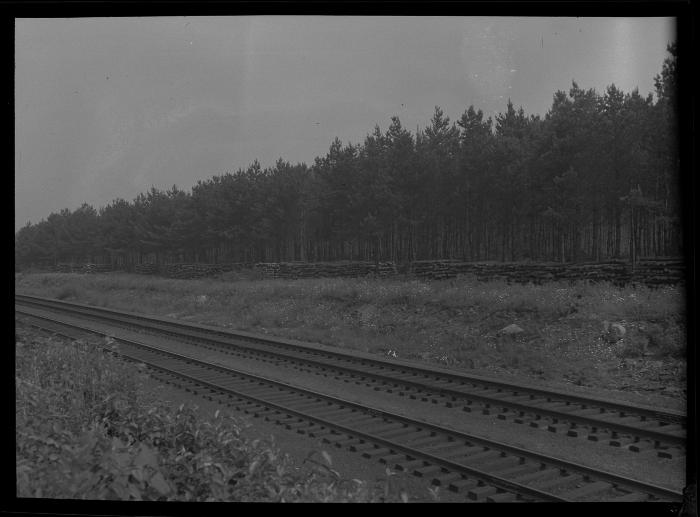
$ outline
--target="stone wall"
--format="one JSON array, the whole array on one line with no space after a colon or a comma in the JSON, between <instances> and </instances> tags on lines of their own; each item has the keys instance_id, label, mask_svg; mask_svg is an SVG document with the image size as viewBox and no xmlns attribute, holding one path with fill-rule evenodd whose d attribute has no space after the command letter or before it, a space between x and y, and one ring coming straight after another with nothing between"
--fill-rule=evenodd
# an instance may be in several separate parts
<instances>
[{"instance_id":1,"label":"stone wall","mask_svg":"<svg viewBox=\"0 0 700 517\"><path fill-rule=\"evenodd\" d=\"M222 273L225 269L229 269L221 265L211 264L198 264L177 263L175 264L166 264L159 266L158 274L170 278L185 279L204 278L202 277L213 276Z\"/></svg>"},{"instance_id":2,"label":"stone wall","mask_svg":"<svg viewBox=\"0 0 700 517\"><path fill-rule=\"evenodd\" d=\"M134 266L134 273L141 274L158 274L158 265L154 263L141 263L143 264L138 264Z\"/></svg>"},{"instance_id":3,"label":"stone wall","mask_svg":"<svg viewBox=\"0 0 700 517\"><path fill-rule=\"evenodd\" d=\"M81 272L82 265L78 264L60 263L55 265L52 269L56 272L67 273L74 273Z\"/></svg>"},{"instance_id":4,"label":"stone wall","mask_svg":"<svg viewBox=\"0 0 700 517\"><path fill-rule=\"evenodd\" d=\"M60 263L52 267L52 270L56 272L69 273L88 273L86 274L108 272L114 270L110 264L94 264L92 263L82 264Z\"/></svg>"},{"instance_id":5,"label":"stone wall","mask_svg":"<svg viewBox=\"0 0 700 517\"><path fill-rule=\"evenodd\" d=\"M378 263L370 262L319 262L315 263L290 262L286 263L255 263L255 268L268 278L313 278L336 277L357 277L369 275L374 275L382 277L395 276L397 272L395 264L391 262L382 262Z\"/></svg>"},{"instance_id":6,"label":"stone wall","mask_svg":"<svg viewBox=\"0 0 700 517\"><path fill-rule=\"evenodd\" d=\"M548 263L515 263L440 261L417 261L412 264L408 273L413 276L429 279L442 279L453 278L459 275L472 275L480 280L504 279L508 281L522 283L541 283L555 281L566 281L587 280L595 282L607 281L622 285L633 282L651 285L676 284L684 280L684 268L682 260L646 260L639 262L633 270L630 263L619 261L600 263L564 264Z\"/></svg>"},{"instance_id":7,"label":"stone wall","mask_svg":"<svg viewBox=\"0 0 700 517\"><path fill-rule=\"evenodd\" d=\"M253 270L254 263L237 263L217 264L195 263L173 263L165 264L145 263L135 266L133 271L138 274L147 274L164 276L168 278L183 279L191 279L208 277L217 275L226 272L248 270Z\"/></svg>"},{"instance_id":8,"label":"stone wall","mask_svg":"<svg viewBox=\"0 0 700 517\"><path fill-rule=\"evenodd\" d=\"M295 279L299 278L352 277L374 276L379 277L394 277L401 274L411 277L435 280L454 278L460 275L469 275L483 281L501 279L517 283L588 280L593 282L608 281L620 285L635 283L650 285L670 285L682 283L684 279L684 263L679 259L642 260L632 269L631 264L621 261L573 264L518 262L514 263L488 262L466 262L445 260L427 261L417 261L399 268L393 262L329 262L307 263L299 262L277 263L261 263L197 264L179 263L158 265L154 263L144 263L135 266L133 270L137 274L161 275L169 278L188 279L208 277L231 271L254 270L269 278ZM57 264L55 272L93 273L111 271L110 264Z\"/></svg>"},{"instance_id":9,"label":"stone wall","mask_svg":"<svg viewBox=\"0 0 700 517\"><path fill-rule=\"evenodd\" d=\"M91 264L89 263L82 266L82 272L88 274L101 273L113 271L111 264Z\"/></svg>"}]
</instances>

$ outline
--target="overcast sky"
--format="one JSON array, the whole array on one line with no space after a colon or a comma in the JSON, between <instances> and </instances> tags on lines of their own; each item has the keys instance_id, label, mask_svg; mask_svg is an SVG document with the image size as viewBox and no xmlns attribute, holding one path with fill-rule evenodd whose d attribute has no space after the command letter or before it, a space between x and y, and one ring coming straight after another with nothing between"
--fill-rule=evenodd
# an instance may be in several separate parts
<instances>
[{"instance_id":1,"label":"overcast sky","mask_svg":"<svg viewBox=\"0 0 700 517\"><path fill-rule=\"evenodd\" d=\"M668 43L675 40L672 18L559 18L258 16L248 17L21 19L16 21L15 228L38 221L63 208L75 209L84 202L100 207L119 197L129 200L150 187L168 188L174 184L185 189L210 176L247 167L256 157L263 167L272 166L278 157L311 165L315 157L325 155L333 138L359 144L377 123L385 131L392 115L398 115L406 128L426 127L437 104L454 121L472 104L491 116L503 111L509 98L528 113L546 114L556 90L568 90L572 81L601 92L612 82L627 92L638 87L643 96L653 91L653 78L661 69Z\"/></svg>"}]
</instances>

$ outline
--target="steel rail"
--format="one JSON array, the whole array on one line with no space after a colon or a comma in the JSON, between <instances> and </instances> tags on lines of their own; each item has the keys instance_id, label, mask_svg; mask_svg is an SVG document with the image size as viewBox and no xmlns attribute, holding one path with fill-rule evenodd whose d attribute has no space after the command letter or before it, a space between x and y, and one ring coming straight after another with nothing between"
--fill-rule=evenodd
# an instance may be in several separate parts
<instances>
[{"instance_id":1,"label":"steel rail","mask_svg":"<svg viewBox=\"0 0 700 517\"><path fill-rule=\"evenodd\" d=\"M489 385L497 389L527 392L544 397L560 397L584 405L596 404L620 412L633 412L659 420L676 422L685 425L686 415L681 412L628 403L620 403L596 397L584 396L557 390L547 390L533 386L506 382L427 365L417 365L404 360L378 358L369 354L356 351L352 354L335 350L324 345L311 344L289 339L268 336L242 331L226 329L194 322L184 323L174 319L157 316L149 316L117 309L109 309L85 304L29 295L15 294L15 298L32 302L45 303L59 307L70 306L95 312L112 313L139 320L159 323L188 330L198 330L235 339L243 339L300 350L309 353L320 353L346 360L368 362L380 367L400 368L421 375L429 373L459 382Z\"/></svg>"},{"instance_id":2,"label":"steel rail","mask_svg":"<svg viewBox=\"0 0 700 517\"><path fill-rule=\"evenodd\" d=\"M369 378L385 384L390 383L401 384L419 390L435 392L439 395L450 397L454 400L458 398L479 402L487 406L497 406L519 412L548 417L555 422L561 420L594 428L606 428L618 433L628 434L636 438L648 439L660 443L685 446L685 437L637 427L620 423L548 409L534 405L530 405L468 392L427 384L406 379L401 379L368 371L364 371L330 362L318 360L310 358L298 357L242 345L223 342L204 336L197 336L197 340L218 346L231 345L272 357L284 357L288 360L305 365L311 364L321 369L329 367L351 376ZM169 335L178 336L177 332L166 330Z\"/></svg>"},{"instance_id":3,"label":"steel rail","mask_svg":"<svg viewBox=\"0 0 700 517\"><path fill-rule=\"evenodd\" d=\"M233 346L268 355L280 355L289 360L322 368L332 368L350 375L372 378L383 383L390 382L407 386L419 390L435 392L439 395L476 401L488 407L492 405L518 412L548 417L555 422L563 421L596 429L601 428L639 438L653 440L656 444L665 443L671 445L684 446L686 441L684 436L607 420L602 420L588 416L554 410L539 406L535 403L530 405L477 393L471 393L443 386L438 386L430 384L357 369L311 358L290 356L277 351L265 350L237 343L224 342L194 333L191 328L200 331L199 325L184 324L160 318L152 318L123 311L106 310L85 305L31 297L21 297L28 299L30 304L35 304L42 307L48 306L63 309L74 306L78 312L87 311L101 319L108 318L124 323L130 323L119 318L124 317L153 325L153 321L180 329L177 333L170 329L154 329L177 336L185 332L188 337L219 346ZM601 404L598 399L584 398L576 395L564 394L509 384L509 391L519 394L544 397L549 401L553 398L561 398L567 405L573 402L582 405L584 410L589 405L603 405L609 408L612 404L605 401ZM649 409L637 406L616 404L616 410L624 414L635 414L648 419ZM374 360L382 366L406 371L410 368L416 369L421 374L437 375L428 369ZM663 413L653 408L652 413L661 421L674 421L683 415ZM341 356L344 360L362 363L370 362L366 359L333 352L333 356ZM237 339L237 333L223 332L214 328L214 335ZM319 350L307 348L301 352L316 354L330 354L325 350ZM277 340L262 338L257 340L265 344L278 344ZM466 382L463 375L458 375L459 383ZM206 327L206 335L213 332ZM505 388L498 386L499 391Z\"/></svg>"},{"instance_id":4,"label":"steel rail","mask_svg":"<svg viewBox=\"0 0 700 517\"><path fill-rule=\"evenodd\" d=\"M472 435L453 429L410 418L377 408L360 404L257 375L252 374L221 365L212 363L126 338L112 337L115 341L124 343L159 354L169 356L188 363L199 365L209 370L215 369L237 377L242 377L319 400L323 399L336 405L415 427L453 437L464 441L532 460L545 465L554 466L564 471L580 473L627 489L640 490L651 495L677 501L682 495L678 492L575 463L544 455L499 442ZM302 418L312 420L324 426L331 426L341 432L384 445L414 457L424 457L426 460L452 470L460 469L463 473L483 479L493 486L519 493L536 497L542 497L546 500L567 500L557 496L528 487L503 478L444 459L367 433L335 424L305 413L255 397L256 402L287 413L293 413ZM30 315L30 316L93 334L105 336L105 332L43 316ZM190 377L193 382L222 391L233 392L250 400L254 398L208 381ZM181 372L170 371L180 376L187 376ZM169 370L159 365L155 365L162 369Z\"/></svg>"}]
</instances>

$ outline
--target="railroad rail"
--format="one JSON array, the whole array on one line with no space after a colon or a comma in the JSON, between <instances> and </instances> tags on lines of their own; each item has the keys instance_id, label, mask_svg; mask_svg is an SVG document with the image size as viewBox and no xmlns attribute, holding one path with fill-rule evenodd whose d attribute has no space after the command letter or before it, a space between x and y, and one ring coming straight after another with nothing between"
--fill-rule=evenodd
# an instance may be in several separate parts
<instances>
[{"instance_id":1,"label":"railroad rail","mask_svg":"<svg viewBox=\"0 0 700 517\"><path fill-rule=\"evenodd\" d=\"M587 440L603 442L635 452L654 451L660 457L670 458L684 455L686 427L685 414L637 405L619 403L573 394L514 384L403 361L382 359L359 352L349 353L323 346L303 343L164 318L154 317L45 298L17 295L15 300L23 305L52 310L115 325L184 340L217 352L276 362L282 361L291 367L325 376L333 375L349 382L354 382L415 399L465 411L494 415L500 419Z\"/></svg>"},{"instance_id":2,"label":"railroad rail","mask_svg":"<svg viewBox=\"0 0 700 517\"><path fill-rule=\"evenodd\" d=\"M568 501L681 501L682 493L665 488L461 432L456 430L310 390L178 353L140 341L112 336L118 347L101 346L106 350L145 365L165 380L246 412L276 423L296 432L320 438L327 443L354 451L392 467L430 480L433 485L448 487L452 491L465 494L467 500L496 502L535 501L563 502ZM45 315L34 315L36 327L74 339L62 329L68 327L81 332L105 336L110 333Z\"/></svg>"}]
</instances>

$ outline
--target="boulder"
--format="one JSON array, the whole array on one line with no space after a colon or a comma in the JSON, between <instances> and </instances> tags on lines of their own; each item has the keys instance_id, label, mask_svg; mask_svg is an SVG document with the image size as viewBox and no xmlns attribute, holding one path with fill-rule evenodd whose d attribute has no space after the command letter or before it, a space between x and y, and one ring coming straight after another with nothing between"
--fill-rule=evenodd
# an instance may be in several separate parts
<instances>
[{"instance_id":1,"label":"boulder","mask_svg":"<svg viewBox=\"0 0 700 517\"><path fill-rule=\"evenodd\" d=\"M603 323L603 329L602 336L604 340L610 343L615 343L622 339L626 334L626 329L622 324L618 323L611 323L606 320Z\"/></svg>"},{"instance_id":2,"label":"boulder","mask_svg":"<svg viewBox=\"0 0 700 517\"><path fill-rule=\"evenodd\" d=\"M515 324L511 324L503 328L498 331L498 334L505 335L516 335L521 333L525 331L522 328Z\"/></svg>"}]
</instances>

